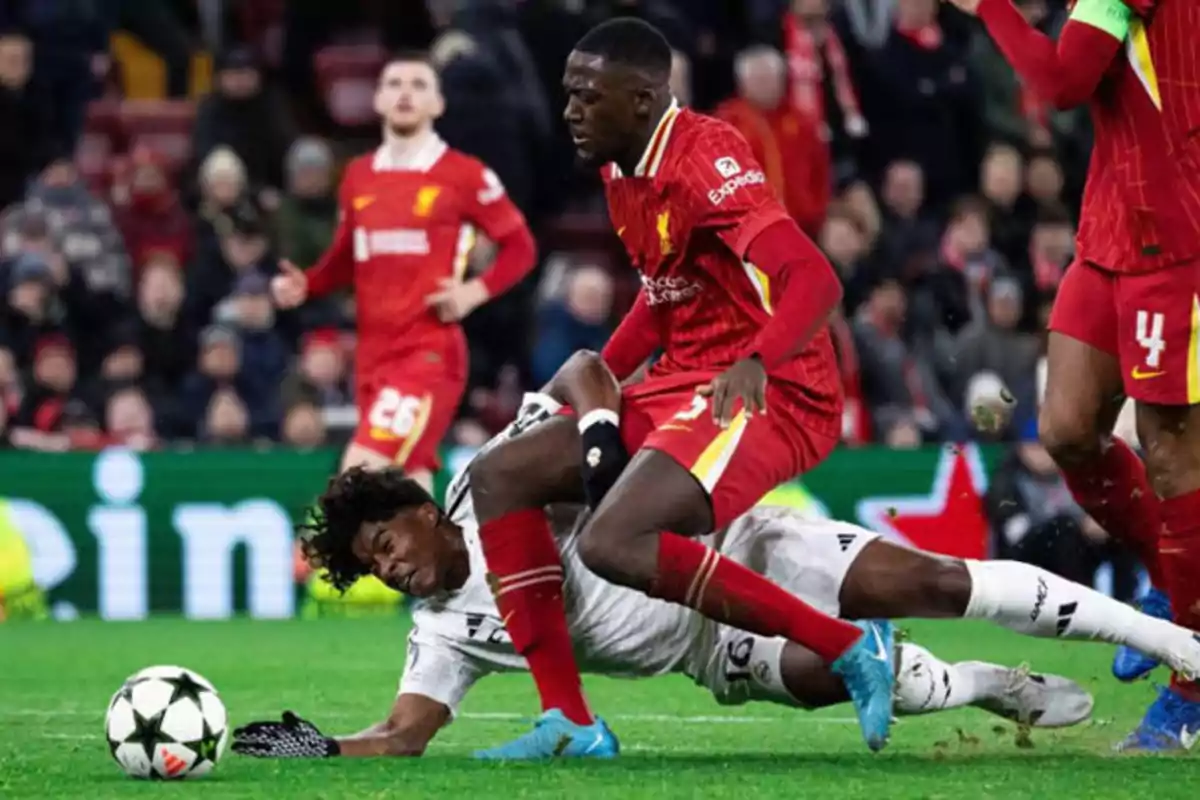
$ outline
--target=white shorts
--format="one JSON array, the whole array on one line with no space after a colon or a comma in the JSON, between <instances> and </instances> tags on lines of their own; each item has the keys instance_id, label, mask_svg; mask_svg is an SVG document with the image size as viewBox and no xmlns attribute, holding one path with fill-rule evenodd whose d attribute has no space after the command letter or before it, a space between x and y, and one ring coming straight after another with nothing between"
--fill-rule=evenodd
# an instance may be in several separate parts
<instances>
[{"instance_id":1,"label":"white shorts","mask_svg":"<svg viewBox=\"0 0 1200 800\"><path fill-rule=\"evenodd\" d=\"M773 510L757 509L754 515L739 519L729 530L723 542L716 542L722 554L762 575L829 616L840 616L840 589L851 566L868 544L882 537L877 534L852 524L820 519L798 519L793 510L776 516ZM738 705L751 701L770 701L799 705L783 686L779 665L786 639L761 637L734 628L706 621L683 671L698 684L709 689L719 704Z\"/></svg>"}]
</instances>

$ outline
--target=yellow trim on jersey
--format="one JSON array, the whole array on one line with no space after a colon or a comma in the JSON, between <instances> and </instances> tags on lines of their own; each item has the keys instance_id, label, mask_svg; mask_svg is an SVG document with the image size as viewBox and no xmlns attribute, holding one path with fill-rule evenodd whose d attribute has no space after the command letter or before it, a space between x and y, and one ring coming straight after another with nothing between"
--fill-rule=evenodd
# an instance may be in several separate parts
<instances>
[{"instance_id":1,"label":"yellow trim on jersey","mask_svg":"<svg viewBox=\"0 0 1200 800\"><path fill-rule=\"evenodd\" d=\"M413 426L397 453L394 462L397 466L404 467L413 450L423 435L431 415L432 405L432 395L426 394L422 398Z\"/></svg>"},{"instance_id":2,"label":"yellow trim on jersey","mask_svg":"<svg viewBox=\"0 0 1200 800\"><path fill-rule=\"evenodd\" d=\"M1200 404L1200 298L1194 294L1193 299L1187 359L1187 385L1188 405Z\"/></svg>"},{"instance_id":3,"label":"yellow trim on jersey","mask_svg":"<svg viewBox=\"0 0 1200 800\"><path fill-rule=\"evenodd\" d=\"M657 173L666 150L674 124L680 111L679 103L673 99L671 104L660 119L651 137L646 149L634 170L634 177L654 177Z\"/></svg>"},{"instance_id":4,"label":"yellow trim on jersey","mask_svg":"<svg viewBox=\"0 0 1200 800\"><path fill-rule=\"evenodd\" d=\"M734 417L729 426L716 436L705 449L689 470L697 478L708 492L712 492L732 458L746 427L746 417L744 409Z\"/></svg>"},{"instance_id":5,"label":"yellow trim on jersey","mask_svg":"<svg viewBox=\"0 0 1200 800\"><path fill-rule=\"evenodd\" d=\"M473 225L463 224L460 229L452 265L452 274L455 279L461 281L465 277L471 253L476 242L476 234Z\"/></svg>"},{"instance_id":6,"label":"yellow trim on jersey","mask_svg":"<svg viewBox=\"0 0 1200 800\"><path fill-rule=\"evenodd\" d=\"M766 312L773 315L773 310L770 279L768 275L753 264L748 262L741 263Z\"/></svg>"},{"instance_id":7,"label":"yellow trim on jersey","mask_svg":"<svg viewBox=\"0 0 1200 800\"><path fill-rule=\"evenodd\" d=\"M1157 110L1162 111L1162 102L1156 70L1150 48L1144 20L1136 18L1131 21L1127 43L1127 51L1132 68L1149 95Z\"/></svg>"}]
</instances>

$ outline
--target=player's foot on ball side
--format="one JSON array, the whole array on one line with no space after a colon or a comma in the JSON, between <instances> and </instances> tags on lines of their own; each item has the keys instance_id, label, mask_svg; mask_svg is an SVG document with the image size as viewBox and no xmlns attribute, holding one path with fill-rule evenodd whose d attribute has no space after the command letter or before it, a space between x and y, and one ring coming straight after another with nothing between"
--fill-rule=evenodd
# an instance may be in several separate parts
<instances>
[{"instance_id":1,"label":"player's foot on ball side","mask_svg":"<svg viewBox=\"0 0 1200 800\"><path fill-rule=\"evenodd\" d=\"M862 621L854 623L864 631L863 636L831 665L832 671L842 677L856 712L865 741L872 751L879 751L886 745L892 720L895 671L894 625L887 621Z\"/></svg>"},{"instance_id":2,"label":"player's foot on ball side","mask_svg":"<svg viewBox=\"0 0 1200 800\"><path fill-rule=\"evenodd\" d=\"M539 760L559 757L572 758L615 758L619 752L618 740L601 718L597 718L590 726L579 725L569 720L556 708L545 712L537 721L533 730L512 741L500 746L475 752L474 758L484 760Z\"/></svg>"},{"instance_id":3,"label":"player's foot on ball side","mask_svg":"<svg viewBox=\"0 0 1200 800\"><path fill-rule=\"evenodd\" d=\"M1057 675L1032 673L1027 666L1011 668L985 662L974 661L955 664L958 673L971 676L978 686L992 686L1003 687L996 694L972 703L972 705L1023 725L1045 728L1067 727L1081 723L1089 718L1094 706L1094 697L1076 682Z\"/></svg>"},{"instance_id":4,"label":"player's foot on ball side","mask_svg":"<svg viewBox=\"0 0 1200 800\"><path fill-rule=\"evenodd\" d=\"M1112 672L1115 678L1124 682L1131 682L1143 678L1160 665L1160 661L1131 647L1122 645L1117 649L1112 666ZM1142 613L1158 619L1170 620L1172 616L1168 597L1161 591L1152 587L1137 604Z\"/></svg>"},{"instance_id":5,"label":"player's foot on ball side","mask_svg":"<svg viewBox=\"0 0 1200 800\"><path fill-rule=\"evenodd\" d=\"M1166 686L1159 689L1159 697L1151 704L1138 728L1115 747L1120 752L1145 752L1156 753L1179 752L1190 750L1200 739L1200 702L1189 700Z\"/></svg>"}]
</instances>

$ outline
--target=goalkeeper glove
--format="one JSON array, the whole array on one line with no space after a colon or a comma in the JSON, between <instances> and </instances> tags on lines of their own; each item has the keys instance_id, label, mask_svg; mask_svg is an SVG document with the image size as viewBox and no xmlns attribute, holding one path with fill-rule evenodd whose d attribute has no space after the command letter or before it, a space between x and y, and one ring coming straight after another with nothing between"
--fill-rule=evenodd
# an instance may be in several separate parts
<instances>
[{"instance_id":1,"label":"goalkeeper glove","mask_svg":"<svg viewBox=\"0 0 1200 800\"><path fill-rule=\"evenodd\" d=\"M616 482L630 459L621 437L617 413L604 409L597 409L584 415L579 422L583 455L582 470L585 498L588 507L593 510L598 507L603 498Z\"/></svg>"},{"instance_id":2,"label":"goalkeeper glove","mask_svg":"<svg viewBox=\"0 0 1200 800\"><path fill-rule=\"evenodd\" d=\"M232 751L243 755L260 758L326 758L340 755L340 748L336 740L325 736L311 723L296 716L293 712L285 711L280 722L262 721L252 722L233 731Z\"/></svg>"}]
</instances>

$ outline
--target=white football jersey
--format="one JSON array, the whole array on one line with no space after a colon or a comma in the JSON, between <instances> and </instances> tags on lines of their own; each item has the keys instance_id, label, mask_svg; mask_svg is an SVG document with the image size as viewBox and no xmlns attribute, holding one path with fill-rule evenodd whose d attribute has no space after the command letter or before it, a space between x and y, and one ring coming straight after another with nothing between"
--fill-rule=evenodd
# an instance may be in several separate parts
<instances>
[{"instance_id":1,"label":"white football jersey","mask_svg":"<svg viewBox=\"0 0 1200 800\"><path fill-rule=\"evenodd\" d=\"M583 671L623 677L651 676L676 671L685 672L699 681L721 635L718 627L694 611L601 580L580 561L576 547L577 528L559 539L565 576L564 601L577 656ZM455 710L473 683L488 673L527 669L525 660L515 652L493 600L464 469L449 485L445 507L453 522L462 529L470 558L471 574L460 591L421 601L414 607L406 668L400 683L400 693L422 694ZM727 556L751 568L831 614L838 612L837 595L846 570L859 550L873 534L850 524L810 518L789 509L758 508L739 518L727 531L702 539ZM510 438L557 413L558 405L543 395L527 395L518 419L484 448Z\"/></svg>"}]
</instances>

